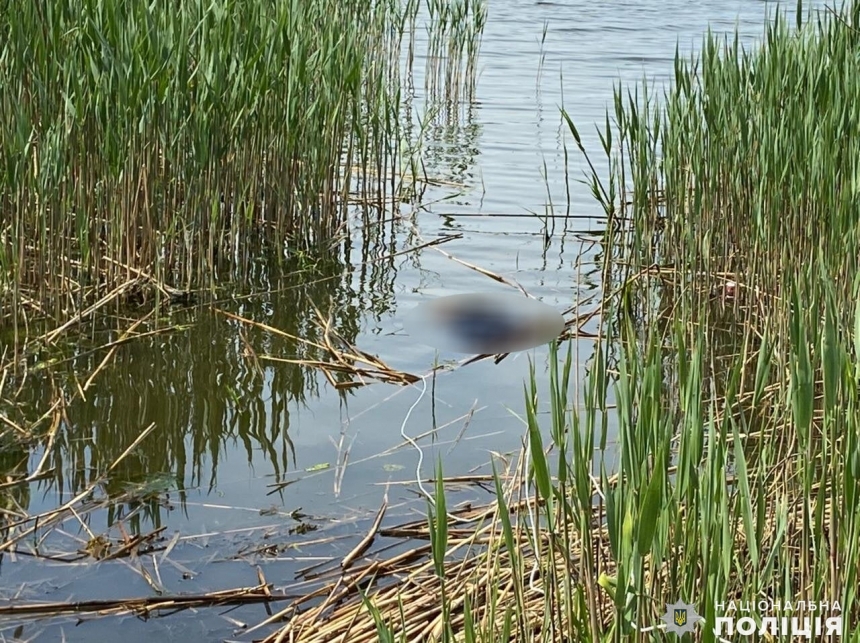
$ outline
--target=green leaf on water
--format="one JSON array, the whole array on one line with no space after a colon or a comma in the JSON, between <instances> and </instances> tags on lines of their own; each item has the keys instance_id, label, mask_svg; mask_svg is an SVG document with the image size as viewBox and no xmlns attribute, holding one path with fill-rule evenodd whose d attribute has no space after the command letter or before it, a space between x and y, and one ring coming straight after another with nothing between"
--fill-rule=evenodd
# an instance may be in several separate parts
<instances>
[{"instance_id":1,"label":"green leaf on water","mask_svg":"<svg viewBox=\"0 0 860 643\"><path fill-rule=\"evenodd\" d=\"M315 464L305 469L308 472L313 472L326 470L330 468L330 463L327 462Z\"/></svg>"}]
</instances>

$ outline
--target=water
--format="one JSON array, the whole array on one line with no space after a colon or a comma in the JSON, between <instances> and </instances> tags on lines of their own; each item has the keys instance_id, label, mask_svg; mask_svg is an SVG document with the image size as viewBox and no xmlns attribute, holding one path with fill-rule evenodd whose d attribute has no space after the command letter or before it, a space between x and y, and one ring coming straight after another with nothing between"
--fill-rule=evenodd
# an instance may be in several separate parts
<instances>
[{"instance_id":1,"label":"water","mask_svg":"<svg viewBox=\"0 0 860 643\"><path fill-rule=\"evenodd\" d=\"M127 532L146 534L164 526L161 536L173 544L170 556L90 563L5 556L0 569L1 594L42 602L153 595L154 585L170 593L198 593L257 584L256 565L279 587L289 586L297 570L321 558L344 556L363 534L386 493L392 507L388 525L423 508L412 485L418 456L400 437L401 422L420 394L418 388L381 383L336 392L321 373L267 358L314 357L314 349L209 309L174 309L146 327L159 333L120 347L114 361L67 410L45 464L56 473L12 495L32 515L69 500L99 477L147 425L156 424L151 435L113 471L100 493L127 499L112 514L98 510L83 518L94 535L102 533L122 514ZM737 26L748 44L762 34L766 4L752 1L536 2L497 0L491 4L480 60L477 98L454 118L435 121L427 131L428 174L446 184L427 189L422 206L404 221L364 231L371 240L366 255L356 246L349 261L296 259L300 276L282 275L260 264L250 297L221 300L215 307L296 336L322 341L310 302L332 317L338 333L365 352L377 355L393 368L422 376L437 362L456 358L414 342L399 328L399 314L432 297L475 291L512 292L512 288L437 251L495 274L561 310L599 294L600 208L578 179L586 167L561 121L558 108L563 104L574 119L593 158L601 158L593 123L602 124L615 82L668 81L677 42L682 52L697 48L705 30L730 31ZM523 386L531 357L544 388L548 351L538 348L495 363L489 359L438 375L434 388L413 411L405 430L414 437L436 428L435 441L425 436L424 478L440 455L447 475L487 472L491 453L513 453L521 447ZM48 640L87 641L108 638L121 627L126 642L158 638L189 641L242 640L241 623L253 625L266 618L262 606L234 610L206 609L144 622L132 617L26 622L19 636ZM39 546L40 553L63 557L85 546L91 535L73 519ZM50 385L35 373L13 417L32 417L48 398ZM4 473L35 470L44 453L2 453ZM70 374L83 384L105 355L103 350L77 359ZM62 347L68 357L120 337L117 332L99 332L88 342ZM421 59L416 61L414 115L425 109ZM580 377L592 351L591 339L573 343ZM415 253L394 254L448 234L459 238ZM481 498L479 490L466 489L451 498ZM19 622L0 622L0 632L8 637ZM548 212L569 217L541 220ZM569 147L567 182L564 143Z\"/></svg>"}]
</instances>

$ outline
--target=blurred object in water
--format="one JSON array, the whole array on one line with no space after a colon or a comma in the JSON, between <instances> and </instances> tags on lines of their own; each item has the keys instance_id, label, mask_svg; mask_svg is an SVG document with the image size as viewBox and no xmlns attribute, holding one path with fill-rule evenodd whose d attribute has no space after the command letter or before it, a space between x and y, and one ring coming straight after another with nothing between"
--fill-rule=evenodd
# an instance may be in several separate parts
<instances>
[{"instance_id":1,"label":"blurred object in water","mask_svg":"<svg viewBox=\"0 0 860 643\"><path fill-rule=\"evenodd\" d=\"M404 328L419 342L438 349L475 354L491 354L515 352L546 343L558 337L564 326L563 317L556 309L533 299L511 294L472 293L442 297L419 305L404 316Z\"/></svg>"}]
</instances>

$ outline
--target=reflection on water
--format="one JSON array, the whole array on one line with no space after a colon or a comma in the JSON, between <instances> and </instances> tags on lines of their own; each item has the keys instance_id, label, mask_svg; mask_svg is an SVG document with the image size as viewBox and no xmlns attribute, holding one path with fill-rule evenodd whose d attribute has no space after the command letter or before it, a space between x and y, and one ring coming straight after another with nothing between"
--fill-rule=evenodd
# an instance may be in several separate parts
<instances>
[{"instance_id":1,"label":"reflection on water","mask_svg":"<svg viewBox=\"0 0 860 643\"><path fill-rule=\"evenodd\" d=\"M455 357L420 345L399 327L398 315L430 298L469 292L513 292L489 274L522 286L535 297L557 309L583 313L596 306L601 286L601 211L581 179L584 165L569 143L556 107L564 105L578 124L588 151L597 157L600 144L592 123L602 123L614 82L669 78L676 42L684 52L696 45L710 22L719 31L739 26L746 42L762 33L764 5L742 1L559 3L500 0L491 5L478 68L475 100L454 105L426 92L426 32L416 29L413 77L405 79L406 141L423 152L424 168L403 168L417 176L420 202L385 215L381 223L355 209L350 238L328 256L258 259L248 283L224 288L211 306L203 297L197 306L164 309L135 330L149 335L122 344L82 396L80 392L109 351L97 348L117 339L142 312L113 310L82 338L58 347L59 355L31 356L31 371L15 404L0 402L3 416L25 428L47 413L60 390L69 404L56 408L39 427L47 433L56 415L57 429L45 463L46 478L0 488L0 509L35 512L51 509L100 479L143 429L154 423L154 431L116 466L98 491L123 500L88 525L97 535L117 518L134 514L124 528L142 533L163 526L182 535L172 555L197 574L205 567L210 589L257 582L246 576L248 565L203 566L216 548L229 560L241 546L254 551L265 536L278 553L309 541L295 517L306 514L325 533L353 537L365 533L353 523L374 514L388 483L406 482L415 478L415 453L401 447L400 423L419 395L416 388L374 383L355 389L335 389L315 367L265 360L265 355L305 360L324 359L324 350L223 315L221 311L318 343L321 337L316 308L346 341L404 371L420 374ZM495 363L490 360L443 373L411 417L407 431L424 437L425 463L443 457L447 474L487 471L488 453L518 450L524 429L518 418L530 357L542 379L548 360L544 347ZM34 472L44 454L15 446L14 430L0 425L0 475L15 480ZM75 585L85 573L66 569L62 596L98 593L112 573L134 595L152 591L138 576L121 577L115 566L92 571L87 586ZM43 599L44 570L22 556L0 568L8 588L27 585L32 599ZM193 640L213 640L212 632L233 635L223 621L194 616L178 629ZM406 484L389 487L390 503L414 503L415 497ZM127 640L150 640L157 625L131 623ZM582 370L593 352L591 339L572 340ZM187 590L185 571L174 571L162 580L170 591ZM290 580L296 561L270 561L279 579ZM406 251L454 232L460 236L416 253ZM96 640L100 630L81 628L66 640ZM87 532L71 521L66 530L86 542ZM48 369L34 370L48 359L69 359Z\"/></svg>"},{"instance_id":2,"label":"reflection on water","mask_svg":"<svg viewBox=\"0 0 860 643\"><path fill-rule=\"evenodd\" d=\"M45 491L51 487L74 495L103 476L144 427L155 424L155 434L126 456L111 473L105 491L110 495L126 493L129 484L142 484L154 478L169 477L170 485L182 493L187 486L215 488L220 463L230 452L243 451L248 461L259 451L277 482L296 465L295 449L290 436L291 409L314 404L321 387L319 371L303 364L261 363L263 355L311 361L322 359L321 328L314 309L330 312L337 335L354 344L366 312L378 320L392 308L395 265L389 255L393 245L378 237L362 248L363 263L351 275L343 258L293 259L284 266L261 263L254 267L253 294L217 301L213 306L168 310L138 332L157 332L151 339L134 341L122 347L83 399L75 394L80 383L97 370L107 351L96 348L118 339L118 333L105 327L67 351L80 354L54 375L64 379L31 376L31 385L24 389L18 401L26 408L41 409L43 401L53 399L52 386L60 386L69 400L46 463L53 475L37 484ZM257 326L246 325L218 313L223 310L308 340L298 343ZM2 457L6 476L27 465L27 454L7 450ZM154 511L153 526L159 525Z\"/></svg>"}]
</instances>

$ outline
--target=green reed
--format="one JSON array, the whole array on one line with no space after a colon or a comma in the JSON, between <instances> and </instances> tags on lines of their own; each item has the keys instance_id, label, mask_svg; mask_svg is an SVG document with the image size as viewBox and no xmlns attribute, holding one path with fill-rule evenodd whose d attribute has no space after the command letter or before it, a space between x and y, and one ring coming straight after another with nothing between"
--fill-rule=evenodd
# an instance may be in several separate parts
<instances>
[{"instance_id":1,"label":"green reed","mask_svg":"<svg viewBox=\"0 0 860 643\"><path fill-rule=\"evenodd\" d=\"M658 102L648 86L615 97L615 122L599 133L611 172L605 180L592 164L591 189L609 218L604 246L605 304L601 332L577 396L571 395L571 359L550 351L549 423L540 422L534 373L526 392L529 487L541 518L535 523L522 514L507 516L511 498L497 481L501 538L490 544L487 559L498 560L506 549L515 587L465 588L470 604L486 608L462 621L490 626L477 641L663 641L661 618L670 602L691 602L706 621L696 626L695 641L736 640L739 633L716 627L722 616L753 617L756 641L775 634L765 617L842 616L842 641L860 641L857 583L860 572L860 283L856 181L860 151L860 78L855 71L860 48L860 7L805 17L799 5L794 29L783 14L767 27L763 45L752 52L708 33L701 55L687 60L676 55L674 84ZM842 611L768 611L768 602L839 602ZM514 611L504 628L486 618L506 608ZM585 152L573 120L567 120L578 147ZM731 600L752 610L730 613ZM530 553L517 535L534 544Z\"/></svg>"},{"instance_id":2,"label":"green reed","mask_svg":"<svg viewBox=\"0 0 860 643\"><path fill-rule=\"evenodd\" d=\"M487 21L488 11L485 0L426 0L429 15L427 24L428 42L428 59L425 80L425 89L432 102L439 103L445 114L456 113L461 102L473 100L477 81L477 64L483 31Z\"/></svg>"},{"instance_id":3,"label":"green reed","mask_svg":"<svg viewBox=\"0 0 860 643\"><path fill-rule=\"evenodd\" d=\"M618 481L610 486L607 467L602 476L615 572L615 638L650 639L643 629L658 623L666 604L682 600L695 603L706 619L701 640L713 640L719 605L732 601L840 601L846 634L857 631L858 477L857 350L858 230L855 181L860 142L846 133L860 130L860 83L855 62L860 49L860 9L816 15L803 24L800 6L795 30L781 14L768 26L761 47L749 53L733 40L706 35L701 55L687 61L676 55L674 84L658 102L646 86L640 94L615 92L615 127L602 132L621 206L607 208L611 224L607 240L613 251L612 287L620 293L606 316L607 349L617 364ZM780 615L753 608L754 619Z\"/></svg>"},{"instance_id":4,"label":"green reed","mask_svg":"<svg viewBox=\"0 0 860 643\"><path fill-rule=\"evenodd\" d=\"M294 247L327 247L342 230L349 201L381 206L390 192L398 157L400 3L393 0L370 2L322 0L254 3L246 0L184 1L173 5L67 0L58 4L0 5L0 211L0 314L37 310L50 299L49 315L81 307L85 300L139 274L136 269L178 288L203 287L219 277L239 275L262 247L280 254Z\"/></svg>"}]
</instances>

